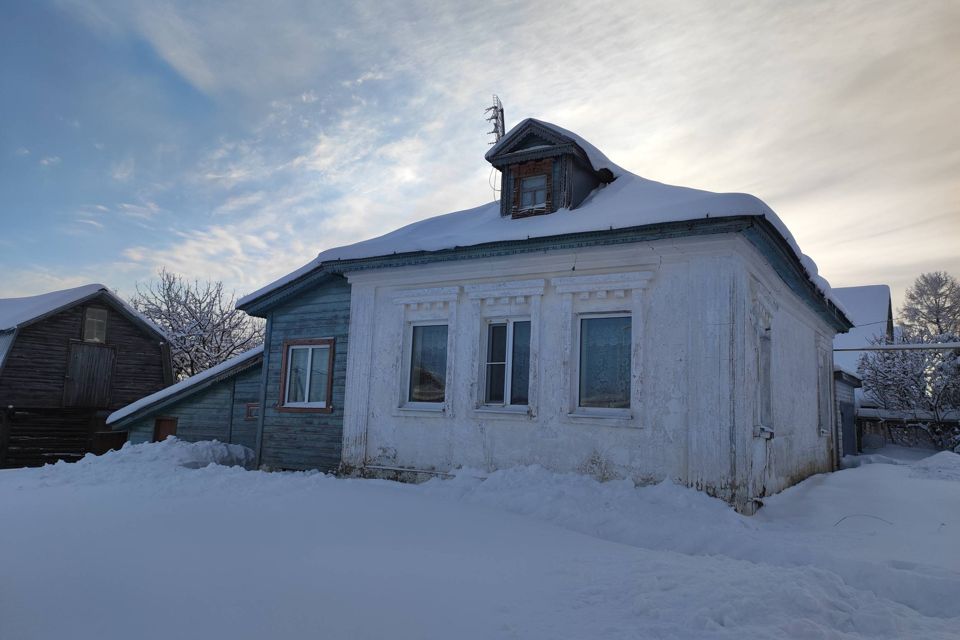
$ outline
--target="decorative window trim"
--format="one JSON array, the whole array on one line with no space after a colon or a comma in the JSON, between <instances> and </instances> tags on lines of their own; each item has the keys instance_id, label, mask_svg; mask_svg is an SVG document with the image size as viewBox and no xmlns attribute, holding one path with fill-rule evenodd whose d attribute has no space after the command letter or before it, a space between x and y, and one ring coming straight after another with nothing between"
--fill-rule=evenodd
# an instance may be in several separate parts
<instances>
[{"instance_id":1,"label":"decorative window trim","mask_svg":"<svg viewBox=\"0 0 960 640\"><path fill-rule=\"evenodd\" d=\"M779 307L775 299L763 284L751 277L750 288L751 298L750 321L754 331L754 344L756 351L756 383L754 397L754 437L769 439L773 438L775 433L774 421L773 384L773 343L772 320Z\"/></svg>"},{"instance_id":2,"label":"decorative window trim","mask_svg":"<svg viewBox=\"0 0 960 640\"><path fill-rule=\"evenodd\" d=\"M84 307L82 324L81 329L81 338L83 342L98 344L105 344L109 320L109 310L103 307L89 306ZM87 338L87 331L88 323L94 323L97 325L102 325L102 340L96 336L97 330L96 325L94 328L94 338ZM104 314L102 318L95 318L91 317L91 312L100 313Z\"/></svg>"},{"instance_id":3,"label":"decorative window trim","mask_svg":"<svg viewBox=\"0 0 960 640\"><path fill-rule=\"evenodd\" d=\"M635 364L632 356L634 348L633 321L633 315L630 310L622 311L598 312L589 312L577 314L576 319L574 346L576 351L574 372L572 372L573 390L573 409L571 413L575 416L584 417L595 417L619 419L629 419L632 415L634 396L632 385ZM624 317L631 318L631 351L628 399L631 406L625 407L585 407L580 404L581 344L582 336L582 320L589 319L622 318Z\"/></svg>"},{"instance_id":4,"label":"decorative window trim","mask_svg":"<svg viewBox=\"0 0 960 640\"><path fill-rule=\"evenodd\" d=\"M540 327L541 303L546 284L545 279L529 279L470 285L464 287L467 299L472 303L472 321L471 332L476 337L472 345L471 367L480 383L475 385L472 412L488 418L516 419L522 416L535 419L538 411L539 387ZM509 321L530 321L530 347L528 399L528 405L501 405L485 403L485 366L487 331L490 323Z\"/></svg>"},{"instance_id":5,"label":"decorative window trim","mask_svg":"<svg viewBox=\"0 0 960 640\"><path fill-rule=\"evenodd\" d=\"M643 392L642 387L644 324L643 319L643 291L650 283L655 274L652 270L635 272L558 277L551 279L551 284L561 297L562 351L563 356L560 373L562 387L567 395L566 407L561 417L567 422L638 428L637 416L643 415ZM629 408L607 408L579 407L579 359L580 319L584 317L612 315L629 314L631 318L631 386Z\"/></svg>"},{"instance_id":6,"label":"decorative window trim","mask_svg":"<svg viewBox=\"0 0 960 640\"><path fill-rule=\"evenodd\" d=\"M275 407L277 411L287 413L330 413L334 410L332 398L335 356L335 338L319 338L317 339L306 339L288 340L283 342L281 364L281 375L278 401ZM323 404L317 403L302 403L286 404L287 385L289 372L291 347L319 347L321 346L329 346L328 363L328 376L326 394Z\"/></svg>"},{"instance_id":7,"label":"decorative window trim","mask_svg":"<svg viewBox=\"0 0 960 640\"><path fill-rule=\"evenodd\" d=\"M513 182L511 186L511 214L514 219L546 214L554 211L553 192L553 175L555 158L551 157L538 160L534 160L510 166L510 172ZM546 179L546 198L543 206L527 208L523 208L521 204L522 190L522 179L540 175L544 175Z\"/></svg>"},{"instance_id":8,"label":"decorative window trim","mask_svg":"<svg viewBox=\"0 0 960 640\"><path fill-rule=\"evenodd\" d=\"M519 413L527 413L530 401L529 369L532 365L528 357L528 375L527 402L522 404L515 404L511 402L511 395L514 336L514 325L518 322L526 322L531 324L529 339L532 344L532 319L528 316L510 316L501 318L487 318L483 320L482 325L480 355L481 366L478 381L478 387L479 395L477 408L483 410L491 409ZM506 337L504 371L504 402L489 402L486 397L488 368L487 353L489 346L489 337L490 327L504 324L506 328Z\"/></svg>"},{"instance_id":9,"label":"decorative window trim","mask_svg":"<svg viewBox=\"0 0 960 640\"><path fill-rule=\"evenodd\" d=\"M459 286L437 287L399 291L393 297L393 302L403 307L403 319L404 324L401 345L402 352L398 362L401 369L397 373L398 386L396 396L395 415L416 414L424 416L435 416L452 417L453 397L455 386L455 339L457 304L461 290ZM409 401L413 326L447 325L447 353L444 395L444 401L440 403L414 402Z\"/></svg>"}]
</instances>

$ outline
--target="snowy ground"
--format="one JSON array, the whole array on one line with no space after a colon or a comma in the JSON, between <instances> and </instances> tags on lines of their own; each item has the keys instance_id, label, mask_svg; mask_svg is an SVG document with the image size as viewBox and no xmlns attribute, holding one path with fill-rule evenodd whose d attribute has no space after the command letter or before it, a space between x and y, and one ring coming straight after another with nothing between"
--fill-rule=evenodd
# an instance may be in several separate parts
<instances>
[{"instance_id":1,"label":"snowy ground","mask_svg":"<svg viewBox=\"0 0 960 640\"><path fill-rule=\"evenodd\" d=\"M704 495L669 484L642 488L525 468L494 473L484 481L470 474L417 486L378 481L336 479L318 474L268 474L203 463L229 460L234 452L222 445L170 442L130 447L119 453L41 469L0 471L0 639L261 638L960 638L960 456L948 452L913 461L892 448L861 459L872 463L813 478L769 500L757 517L745 518Z\"/></svg>"}]
</instances>

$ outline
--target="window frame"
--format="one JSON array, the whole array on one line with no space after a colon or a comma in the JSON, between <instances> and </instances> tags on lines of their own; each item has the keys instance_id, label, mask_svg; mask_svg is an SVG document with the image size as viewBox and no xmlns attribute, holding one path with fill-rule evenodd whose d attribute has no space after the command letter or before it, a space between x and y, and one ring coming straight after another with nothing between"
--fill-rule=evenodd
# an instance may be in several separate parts
<instances>
[{"instance_id":1,"label":"window frame","mask_svg":"<svg viewBox=\"0 0 960 640\"><path fill-rule=\"evenodd\" d=\"M245 403L245 408L244 421L254 421L259 419L260 413L260 402L254 402L252 403Z\"/></svg>"},{"instance_id":2,"label":"window frame","mask_svg":"<svg viewBox=\"0 0 960 640\"><path fill-rule=\"evenodd\" d=\"M109 310L103 307L89 306L85 306L83 314L83 320L81 328L81 338L83 342L95 344L106 344L107 333L109 318ZM90 340L87 336L87 327L90 321L102 325L103 340L94 338ZM103 313L103 320L91 317L91 312Z\"/></svg>"},{"instance_id":3,"label":"window frame","mask_svg":"<svg viewBox=\"0 0 960 640\"><path fill-rule=\"evenodd\" d=\"M451 353L452 323L446 318L434 318L406 322L403 351L403 374L401 390L401 409L411 409L435 412L446 412L450 404L451 380L450 376L451 366ZM444 347L446 351L444 378L444 399L438 402L418 401L410 400L413 360L413 335L415 327L433 327L435 326L444 326L447 330L447 339Z\"/></svg>"},{"instance_id":4,"label":"window frame","mask_svg":"<svg viewBox=\"0 0 960 640\"><path fill-rule=\"evenodd\" d=\"M299 412L330 413L334 410L332 397L335 356L335 338L318 338L316 339L301 339L284 341L282 347L281 376L278 400L276 404L276 410L283 412ZM291 353L293 349L302 348L309 349L308 372L311 370L313 354L311 348L329 346L328 361L328 371L325 400L317 402L310 402L290 403L286 402L289 369L292 365ZM309 392L309 375L307 381L307 388Z\"/></svg>"},{"instance_id":5,"label":"window frame","mask_svg":"<svg viewBox=\"0 0 960 640\"><path fill-rule=\"evenodd\" d=\"M493 317L484 319L481 341L480 383L479 387L480 395L479 407L518 411L527 411L531 404L531 390L532 384L530 370L532 366L533 323L530 316L511 316L509 317ZM514 341L514 326L516 322L530 322L530 343L528 347L531 357L528 361L528 379L527 402L522 404L512 403L512 380ZM487 385L488 367L491 363L488 359L490 332L491 326L506 326L507 330L505 351L506 350L504 381L503 402L492 402L487 399Z\"/></svg>"},{"instance_id":6,"label":"window frame","mask_svg":"<svg viewBox=\"0 0 960 640\"><path fill-rule=\"evenodd\" d=\"M550 187L550 180L547 172L523 176L518 176L519 184L518 195L519 193L518 212L527 212L547 209L549 202L548 194ZM524 182L536 178L543 178L543 186L532 189L524 189ZM528 192L534 194L534 203L528 206L523 205L524 194ZM537 204L535 194L543 190L544 198L542 204Z\"/></svg>"},{"instance_id":7,"label":"window frame","mask_svg":"<svg viewBox=\"0 0 960 640\"><path fill-rule=\"evenodd\" d=\"M635 362L633 355L635 334L633 312L628 310L611 311L585 312L575 314L575 333L572 347L575 353L574 361L575 365L572 374L573 408L572 415L576 416L632 417L635 406L633 384ZM629 317L631 324L629 357L630 371L628 378L628 407L590 407L581 405L581 381L582 321L587 319L620 318Z\"/></svg>"}]
</instances>

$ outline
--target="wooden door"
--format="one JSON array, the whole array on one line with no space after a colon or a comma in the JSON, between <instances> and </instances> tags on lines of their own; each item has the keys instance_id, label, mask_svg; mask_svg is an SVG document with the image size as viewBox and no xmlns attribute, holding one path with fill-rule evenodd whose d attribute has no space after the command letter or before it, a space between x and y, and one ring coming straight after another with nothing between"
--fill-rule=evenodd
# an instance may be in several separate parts
<instances>
[{"instance_id":1,"label":"wooden door","mask_svg":"<svg viewBox=\"0 0 960 640\"><path fill-rule=\"evenodd\" d=\"M153 442L160 442L164 440L169 436L173 435L175 436L177 432L177 418L156 418L155 423L154 435Z\"/></svg>"},{"instance_id":2,"label":"wooden door","mask_svg":"<svg viewBox=\"0 0 960 640\"><path fill-rule=\"evenodd\" d=\"M111 385L116 353L113 347L101 344L73 341L70 346L64 389L63 403L65 407L102 408L109 408Z\"/></svg>"}]
</instances>

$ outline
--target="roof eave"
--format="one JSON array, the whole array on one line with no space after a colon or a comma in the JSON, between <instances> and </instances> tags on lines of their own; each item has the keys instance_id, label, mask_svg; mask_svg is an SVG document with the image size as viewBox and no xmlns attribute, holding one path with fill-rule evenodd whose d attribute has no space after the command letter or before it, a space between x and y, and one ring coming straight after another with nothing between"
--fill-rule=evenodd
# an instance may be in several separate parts
<instances>
[{"instance_id":1,"label":"roof eave","mask_svg":"<svg viewBox=\"0 0 960 640\"><path fill-rule=\"evenodd\" d=\"M221 382L253 367L262 363L263 357L262 353L256 356L246 359L227 369L197 384L188 386L176 393L158 399L117 420L111 422L108 417L106 424L113 430L121 430L132 422L140 418L146 413L154 412L198 393L217 383Z\"/></svg>"}]
</instances>

